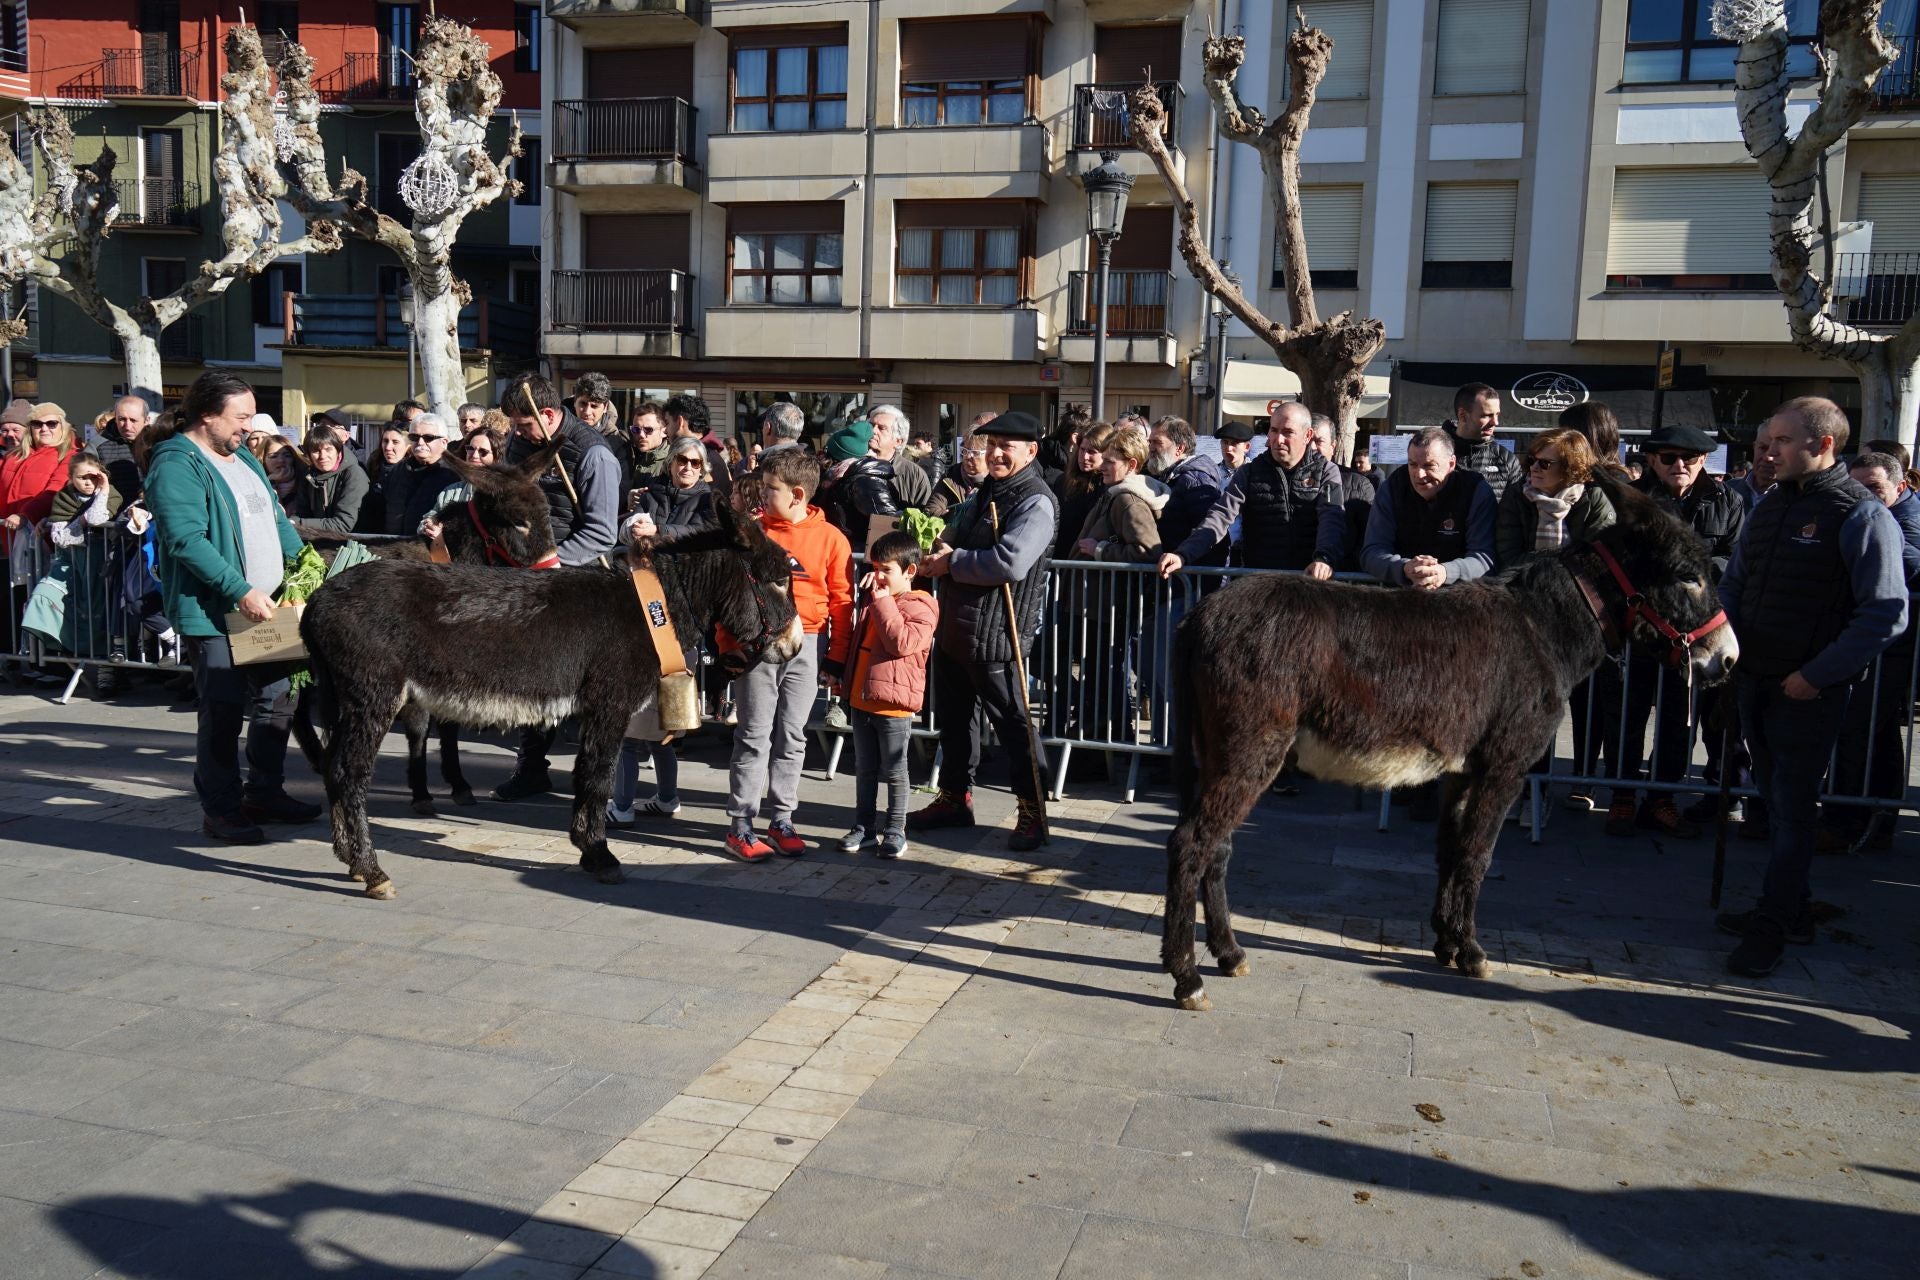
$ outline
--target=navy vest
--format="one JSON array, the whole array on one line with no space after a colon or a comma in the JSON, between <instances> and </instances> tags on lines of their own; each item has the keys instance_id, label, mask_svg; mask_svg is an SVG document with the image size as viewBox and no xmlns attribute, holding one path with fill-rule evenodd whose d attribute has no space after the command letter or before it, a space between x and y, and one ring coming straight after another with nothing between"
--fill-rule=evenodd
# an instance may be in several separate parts
<instances>
[{"instance_id":1,"label":"navy vest","mask_svg":"<svg viewBox=\"0 0 1920 1280\"><path fill-rule=\"evenodd\" d=\"M1845 467L1837 465L1792 481L1779 482L1759 503L1748 518L1743 543L1743 574L1738 602L1740 670L1776 680L1792 673L1840 636L1856 607L1850 571L1840 548L1839 528L1860 503L1878 501L1867 489L1851 479Z\"/></svg>"},{"instance_id":2,"label":"navy vest","mask_svg":"<svg viewBox=\"0 0 1920 1280\"><path fill-rule=\"evenodd\" d=\"M1386 483L1398 531L1393 552L1406 558L1428 555L1444 563L1467 555L1469 517L1476 492L1487 483L1480 475L1457 467L1433 500L1424 499L1413 489L1408 468L1400 466Z\"/></svg>"},{"instance_id":3,"label":"navy vest","mask_svg":"<svg viewBox=\"0 0 1920 1280\"><path fill-rule=\"evenodd\" d=\"M980 586L960 582L949 576L942 581L940 594L941 618L937 637L944 652L965 662L1011 663L1014 652L1000 586ZM1003 528L1015 508L1032 495L1042 495L1055 528L1049 530L1045 543L1051 548L1057 529L1059 506L1037 461L1004 480L989 477L951 515L941 538L955 550L985 550L997 541L988 504L996 505ZM1038 632L1050 556L1044 555L1024 579L1011 584L1021 648L1025 652Z\"/></svg>"},{"instance_id":4,"label":"navy vest","mask_svg":"<svg viewBox=\"0 0 1920 1280\"><path fill-rule=\"evenodd\" d=\"M1246 494L1241 513L1242 530L1241 545L1242 562L1248 567L1279 570L1303 570L1316 556L1321 500L1329 485L1338 484L1338 471L1321 455L1312 451L1290 471L1280 465L1270 450L1246 464L1244 482Z\"/></svg>"}]
</instances>

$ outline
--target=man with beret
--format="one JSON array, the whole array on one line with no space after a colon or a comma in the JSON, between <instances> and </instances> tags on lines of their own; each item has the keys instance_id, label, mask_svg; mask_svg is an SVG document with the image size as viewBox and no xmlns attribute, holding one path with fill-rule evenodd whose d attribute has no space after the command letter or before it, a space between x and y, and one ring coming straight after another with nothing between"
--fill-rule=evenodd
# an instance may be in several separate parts
<instances>
[{"instance_id":1,"label":"man with beret","mask_svg":"<svg viewBox=\"0 0 1920 1280\"><path fill-rule=\"evenodd\" d=\"M941 611L935 638L932 677L942 739L942 760L937 799L907 819L909 831L973 826L972 787L981 756L974 709L982 707L1008 757L1019 812L1008 846L1019 852L1033 849L1049 840L1040 776L1046 762L1038 753L1022 675L1041 621L1046 573L1058 521L1058 505L1038 464L1041 426L1033 416L1014 410L982 425L987 475L970 498L951 513L935 553L920 562L922 576L947 579L940 592Z\"/></svg>"},{"instance_id":2,"label":"man with beret","mask_svg":"<svg viewBox=\"0 0 1920 1280\"><path fill-rule=\"evenodd\" d=\"M876 537L892 529L902 511L891 462L869 453L876 428L870 419L855 419L828 435L825 442L826 465L817 501L830 522L844 534L852 548L863 552Z\"/></svg>"},{"instance_id":3,"label":"man with beret","mask_svg":"<svg viewBox=\"0 0 1920 1280\"><path fill-rule=\"evenodd\" d=\"M1661 427L1648 437L1641 451L1647 467L1634 486L1696 534L1711 558L1711 578L1717 583L1732 554L1747 515L1741 498L1715 477L1705 474L1706 457L1715 447L1714 437L1691 425ZM1646 724L1657 703L1655 781L1676 781L1684 775L1691 748L1687 733L1688 699L1686 683L1669 675L1664 691L1660 686L1661 663L1634 650L1630 655L1625 676L1625 720L1622 724L1617 691L1609 681L1603 701L1612 703L1601 719L1609 738L1622 734L1617 751L1609 750L1615 776L1627 785L1640 776ZM1678 811L1672 793L1655 793L1637 802L1632 786L1616 788L1605 827L1610 835L1629 836L1638 828L1677 838L1693 838L1700 833L1695 821ZM1710 751L1718 753L1717 735L1711 735Z\"/></svg>"},{"instance_id":4,"label":"man with beret","mask_svg":"<svg viewBox=\"0 0 1920 1280\"><path fill-rule=\"evenodd\" d=\"M1247 422L1229 421L1224 423L1216 434L1220 446L1222 458L1220 470L1228 480L1246 462L1255 433L1252 425Z\"/></svg>"}]
</instances>

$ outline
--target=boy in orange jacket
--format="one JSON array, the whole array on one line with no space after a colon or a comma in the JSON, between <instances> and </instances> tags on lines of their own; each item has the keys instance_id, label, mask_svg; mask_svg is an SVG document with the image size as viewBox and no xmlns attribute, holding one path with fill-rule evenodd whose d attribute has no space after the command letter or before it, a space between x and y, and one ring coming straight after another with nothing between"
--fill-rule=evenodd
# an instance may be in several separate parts
<instances>
[{"instance_id":1,"label":"boy in orange jacket","mask_svg":"<svg viewBox=\"0 0 1920 1280\"><path fill-rule=\"evenodd\" d=\"M805 727L821 681L818 642L806 644L796 656L783 664L761 662L734 682L737 717L729 775L727 850L744 861L759 861L771 855L802 856L807 845L792 824L805 748ZM801 449L782 449L766 455L758 472L762 498L761 524L770 538L787 550L793 568L791 588L796 610L809 637L826 631L828 669L838 670L846 656L852 621L851 549L846 539L810 501L820 482L819 464ZM752 828L764 798L768 812L767 839L761 841Z\"/></svg>"}]
</instances>

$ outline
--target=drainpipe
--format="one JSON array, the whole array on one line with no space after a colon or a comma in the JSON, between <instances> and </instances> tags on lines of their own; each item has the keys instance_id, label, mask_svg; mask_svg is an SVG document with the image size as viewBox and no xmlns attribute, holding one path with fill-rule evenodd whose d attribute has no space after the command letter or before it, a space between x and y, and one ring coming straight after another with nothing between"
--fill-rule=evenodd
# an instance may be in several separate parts
<instances>
[{"instance_id":1,"label":"drainpipe","mask_svg":"<svg viewBox=\"0 0 1920 1280\"><path fill-rule=\"evenodd\" d=\"M874 240L876 123L877 119L878 34L880 23L879 0L869 0L867 48L867 81L865 127L865 166L863 186L863 245L860 300L859 335L859 355L863 373L871 363L871 331L873 255L877 250Z\"/></svg>"}]
</instances>

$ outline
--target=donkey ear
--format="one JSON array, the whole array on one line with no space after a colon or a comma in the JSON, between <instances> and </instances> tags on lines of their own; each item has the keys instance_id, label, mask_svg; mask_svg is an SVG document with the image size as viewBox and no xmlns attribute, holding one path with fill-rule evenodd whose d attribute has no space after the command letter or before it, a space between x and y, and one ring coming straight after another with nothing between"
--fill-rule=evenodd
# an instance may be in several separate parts
<instances>
[{"instance_id":1,"label":"donkey ear","mask_svg":"<svg viewBox=\"0 0 1920 1280\"><path fill-rule=\"evenodd\" d=\"M550 469L565 443L559 439L555 439L517 465L516 470L524 479L536 481Z\"/></svg>"},{"instance_id":2,"label":"donkey ear","mask_svg":"<svg viewBox=\"0 0 1920 1280\"><path fill-rule=\"evenodd\" d=\"M478 488L477 473L487 472L488 468L474 465L450 450L442 454L441 461L463 481Z\"/></svg>"},{"instance_id":3,"label":"donkey ear","mask_svg":"<svg viewBox=\"0 0 1920 1280\"><path fill-rule=\"evenodd\" d=\"M757 521L742 519L730 500L720 500L713 504L716 525L725 535L730 544L743 551L752 548L756 542L756 537L765 538Z\"/></svg>"}]
</instances>

